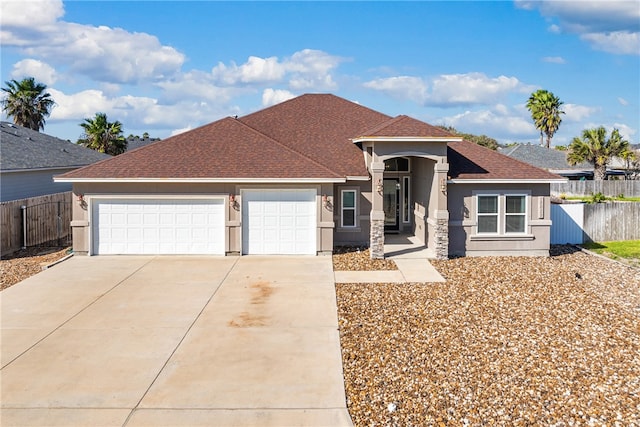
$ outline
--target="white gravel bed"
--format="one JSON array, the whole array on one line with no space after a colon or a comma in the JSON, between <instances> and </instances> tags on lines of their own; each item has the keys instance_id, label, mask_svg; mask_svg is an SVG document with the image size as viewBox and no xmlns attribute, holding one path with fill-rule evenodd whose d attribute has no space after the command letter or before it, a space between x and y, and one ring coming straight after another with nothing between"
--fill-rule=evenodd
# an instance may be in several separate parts
<instances>
[{"instance_id":1,"label":"white gravel bed","mask_svg":"<svg viewBox=\"0 0 640 427\"><path fill-rule=\"evenodd\" d=\"M544 258L514 257L465 258L432 262L448 282L425 284L338 284L337 289L341 341L348 408L356 426L490 425L621 426L640 425L640 270L565 248L566 253Z\"/></svg>"}]
</instances>

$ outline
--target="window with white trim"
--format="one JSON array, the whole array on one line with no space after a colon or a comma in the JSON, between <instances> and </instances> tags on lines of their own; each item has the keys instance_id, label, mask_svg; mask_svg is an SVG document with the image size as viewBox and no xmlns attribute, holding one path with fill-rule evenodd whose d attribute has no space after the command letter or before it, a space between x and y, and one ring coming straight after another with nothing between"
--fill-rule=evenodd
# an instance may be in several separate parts
<instances>
[{"instance_id":1,"label":"window with white trim","mask_svg":"<svg viewBox=\"0 0 640 427\"><path fill-rule=\"evenodd\" d=\"M341 227L356 227L357 190L341 190Z\"/></svg>"},{"instance_id":2,"label":"window with white trim","mask_svg":"<svg viewBox=\"0 0 640 427\"><path fill-rule=\"evenodd\" d=\"M527 204L527 195L519 194L477 194L477 234L523 234L526 232Z\"/></svg>"}]
</instances>

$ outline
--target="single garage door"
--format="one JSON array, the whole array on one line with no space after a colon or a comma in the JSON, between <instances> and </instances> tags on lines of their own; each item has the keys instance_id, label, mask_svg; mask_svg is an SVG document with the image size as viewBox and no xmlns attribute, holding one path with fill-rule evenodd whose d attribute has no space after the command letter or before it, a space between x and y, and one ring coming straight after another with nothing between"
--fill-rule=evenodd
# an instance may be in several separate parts
<instances>
[{"instance_id":1,"label":"single garage door","mask_svg":"<svg viewBox=\"0 0 640 427\"><path fill-rule=\"evenodd\" d=\"M109 199L94 199L92 206L92 243L93 254L212 254L225 255L225 242L224 199L151 199L147 200Z\"/></svg>"},{"instance_id":2,"label":"single garage door","mask_svg":"<svg viewBox=\"0 0 640 427\"><path fill-rule=\"evenodd\" d=\"M316 189L308 190L246 190L242 192L242 211L243 254L280 254L284 255L299 254L316 255Z\"/></svg>"}]
</instances>

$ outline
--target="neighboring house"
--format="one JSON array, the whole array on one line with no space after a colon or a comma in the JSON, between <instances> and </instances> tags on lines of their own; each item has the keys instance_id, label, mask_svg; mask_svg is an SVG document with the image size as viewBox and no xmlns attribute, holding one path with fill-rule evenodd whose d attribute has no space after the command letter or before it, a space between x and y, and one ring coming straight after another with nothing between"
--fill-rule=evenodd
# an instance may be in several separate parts
<instances>
[{"instance_id":1,"label":"neighboring house","mask_svg":"<svg viewBox=\"0 0 640 427\"><path fill-rule=\"evenodd\" d=\"M545 169L571 180L588 179L593 179L594 173L593 165L587 162L583 162L576 165L569 165L566 158L568 151L562 151L551 148L549 149L543 146L527 143L529 144L515 144L511 146L498 148L500 153L529 164L539 168Z\"/></svg>"},{"instance_id":2,"label":"neighboring house","mask_svg":"<svg viewBox=\"0 0 640 427\"><path fill-rule=\"evenodd\" d=\"M133 137L129 137L126 139L127 143L127 151L131 151L138 148L148 145L155 142L160 141L160 138L156 138L142 137L135 136Z\"/></svg>"},{"instance_id":3,"label":"neighboring house","mask_svg":"<svg viewBox=\"0 0 640 427\"><path fill-rule=\"evenodd\" d=\"M71 183L79 203L74 204L74 252L84 254L330 254L336 245L370 244L372 257L383 257L385 233L409 233L421 240L436 258L458 255L548 255L550 234L550 182L565 182L563 178L466 141L428 124L403 115L394 118L333 95L307 94L240 118L227 118L55 178L59 182Z\"/></svg>"},{"instance_id":4,"label":"neighboring house","mask_svg":"<svg viewBox=\"0 0 640 427\"><path fill-rule=\"evenodd\" d=\"M61 192L70 191L72 187L70 183L55 183L52 177L107 158L112 157L67 141L7 122L0 122L0 201L16 200Z\"/></svg>"}]
</instances>

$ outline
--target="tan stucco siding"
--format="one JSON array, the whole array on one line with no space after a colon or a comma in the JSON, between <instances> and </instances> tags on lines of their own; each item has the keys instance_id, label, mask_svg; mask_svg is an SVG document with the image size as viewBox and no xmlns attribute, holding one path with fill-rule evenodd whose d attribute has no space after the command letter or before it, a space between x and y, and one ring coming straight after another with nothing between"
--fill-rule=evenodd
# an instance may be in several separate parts
<instances>
[{"instance_id":1,"label":"tan stucco siding","mask_svg":"<svg viewBox=\"0 0 640 427\"><path fill-rule=\"evenodd\" d=\"M349 245L368 246L370 237L370 217L372 198L371 188L372 184L371 181L348 181L343 184L336 184L334 187L335 194L333 206L333 214L332 219L335 224L334 245ZM342 212L341 195L343 190L356 190L358 195L356 207L357 211L356 222L356 227L342 227L342 221L341 216Z\"/></svg>"},{"instance_id":2,"label":"tan stucco siding","mask_svg":"<svg viewBox=\"0 0 640 427\"><path fill-rule=\"evenodd\" d=\"M136 197L144 198L165 197L187 198L190 196L223 198L225 205L225 253L230 254L241 254L242 240L242 190L249 189L316 189L317 224L316 229L316 241L317 253L330 253L333 248L333 214L330 209L333 201L333 184L244 184L220 183L74 183L73 188L74 196L73 219L72 223L74 252L78 254L89 254L91 250L90 236L92 227L90 213L92 200L99 198ZM232 203L230 195L234 195L235 203ZM78 200L79 195L83 195L83 201ZM322 201L325 194L327 202Z\"/></svg>"},{"instance_id":3,"label":"tan stucco siding","mask_svg":"<svg viewBox=\"0 0 640 427\"><path fill-rule=\"evenodd\" d=\"M550 240L550 225L549 184L449 184L448 189L449 224L449 252L451 256L516 255L548 255ZM528 203L525 234L504 234L492 236L477 234L477 224L476 194L483 191L488 193L503 194L526 194Z\"/></svg>"}]
</instances>

